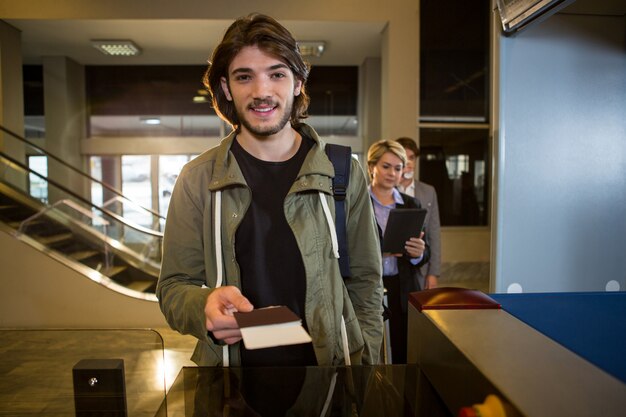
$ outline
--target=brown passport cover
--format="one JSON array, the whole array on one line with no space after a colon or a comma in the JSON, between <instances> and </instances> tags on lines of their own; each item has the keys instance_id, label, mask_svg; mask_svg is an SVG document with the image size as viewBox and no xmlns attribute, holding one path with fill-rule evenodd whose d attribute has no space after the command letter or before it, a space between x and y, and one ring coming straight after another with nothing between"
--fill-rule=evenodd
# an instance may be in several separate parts
<instances>
[{"instance_id":1,"label":"brown passport cover","mask_svg":"<svg viewBox=\"0 0 626 417\"><path fill-rule=\"evenodd\" d=\"M501 308L501 304L482 292L475 290L453 287L444 287L414 292L409 294L409 301L418 311L427 310L441 310L464 309L497 309Z\"/></svg>"},{"instance_id":2,"label":"brown passport cover","mask_svg":"<svg viewBox=\"0 0 626 417\"><path fill-rule=\"evenodd\" d=\"M286 306L272 306L274 307L269 307L252 310L251 312L235 312L234 316L240 328L277 324L293 322L300 323L301 321L297 315Z\"/></svg>"}]
</instances>

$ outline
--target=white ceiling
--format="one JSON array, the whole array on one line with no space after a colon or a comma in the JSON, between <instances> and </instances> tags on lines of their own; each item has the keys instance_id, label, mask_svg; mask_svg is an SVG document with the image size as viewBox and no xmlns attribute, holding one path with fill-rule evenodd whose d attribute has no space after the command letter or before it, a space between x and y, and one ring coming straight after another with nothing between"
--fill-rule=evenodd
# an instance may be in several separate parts
<instances>
[{"instance_id":1,"label":"white ceiling","mask_svg":"<svg viewBox=\"0 0 626 417\"><path fill-rule=\"evenodd\" d=\"M201 65L205 63L232 20L191 20L187 19L129 20L59 20L8 19L4 21L21 31L24 64L40 64L42 56L66 56L83 65ZM381 48L381 33L385 27L385 22L291 21L281 21L299 41L323 41L327 43L326 51L321 58L307 58L312 65L360 65L366 57L379 57ZM91 39L131 39L142 48L142 54L136 57L113 57L104 55L89 44Z\"/></svg>"}]
</instances>

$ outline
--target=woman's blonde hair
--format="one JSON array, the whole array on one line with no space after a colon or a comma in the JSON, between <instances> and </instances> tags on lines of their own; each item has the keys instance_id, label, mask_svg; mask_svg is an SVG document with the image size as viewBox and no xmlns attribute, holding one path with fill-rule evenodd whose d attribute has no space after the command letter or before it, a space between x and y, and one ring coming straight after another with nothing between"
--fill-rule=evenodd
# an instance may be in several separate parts
<instances>
[{"instance_id":1,"label":"woman's blonde hair","mask_svg":"<svg viewBox=\"0 0 626 417\"><path fill-rule=\"evenodd\" d=\"M401 159L403 166L405 166L407 162L407 156L404 147L397 142L392 140L381 140L371 145L368 151L367 156L368 171L370 176L370 181L372 178L372 169L378 162L383 155L389 151Z\"/></svg>"}]
</instances>

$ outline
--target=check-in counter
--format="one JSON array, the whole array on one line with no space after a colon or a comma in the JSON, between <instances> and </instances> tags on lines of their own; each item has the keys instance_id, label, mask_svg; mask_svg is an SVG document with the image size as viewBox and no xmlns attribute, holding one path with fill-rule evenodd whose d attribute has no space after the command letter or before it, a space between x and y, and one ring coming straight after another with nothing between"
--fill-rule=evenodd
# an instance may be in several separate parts
<instances>
[{"instance_id":1,"label":"check-in counter","mask_svg":"<svg viewBox=\"0 0 626 417\"><path fill-rule=\"evenodd\" d=\"M553 417L623 416L626 409L625 351L626 347L626 326L623 319L626 312L626 293L586 293L486 295L478 291L457 288L439 288L410 294L408 318L408 362L418 364L453 415L472 416L471 411L492 404L495 397L504 416ZM534 314L523 314L521 309L535 309ZM587 349L580 347L585 341L592 345ZM594 337L589 338L583 336L593 330ZM603 361L609 366L603 369L598 364ZM576 347L571 347L567 341L576 341Z\"/></svg>"}]
</instances>

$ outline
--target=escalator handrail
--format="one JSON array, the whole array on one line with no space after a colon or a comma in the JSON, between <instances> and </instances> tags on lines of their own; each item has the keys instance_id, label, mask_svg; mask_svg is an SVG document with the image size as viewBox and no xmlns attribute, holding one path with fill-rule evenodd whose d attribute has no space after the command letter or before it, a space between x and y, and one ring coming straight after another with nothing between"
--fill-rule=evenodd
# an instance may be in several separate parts
<instances>
[{"instance_id":1,"label":"escalator handrail","mask_svg":"<svg viewBox=\"0 0 626 417\"><path fill-rule=\"evenodd\" d=\"M103 213L128 227L145 234L162 239L163 237L163 233L130 222L122 216L119 215L107 209L97 206L92 202L70 190L64 186L31 169L27 166L1 151L0 152L0 157L1 157L11 162L30 174L32 174L49 183L81 202Z\"/></svg>"},{"instance_id":2,"label":"escalator handrail","mask_svg":"<svg viewBox=\"0 0 626 417\"><path fill-rule=\"evenodd\" d=\"M79 169L69 164L65 161L55 155L35 144L27 139L20 136L0 124L0 129L14 138L32 147L58 162L82 176L87 178L92 181L97 183L110 191L126 200L133 201L125 196L118 190L110 185L99 180L93 177ZM158 212L135 203L140 208L152 214L162 220L166 219Z\"/></svg>"}]
</instances>

